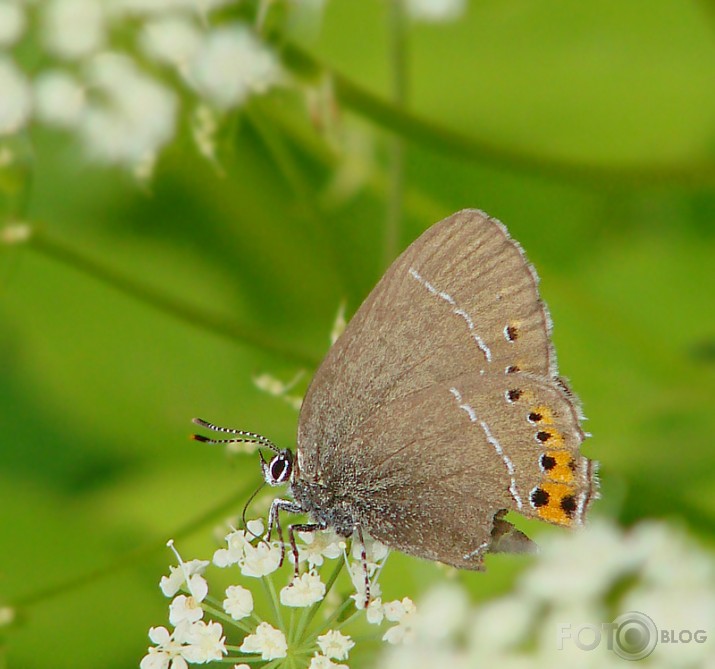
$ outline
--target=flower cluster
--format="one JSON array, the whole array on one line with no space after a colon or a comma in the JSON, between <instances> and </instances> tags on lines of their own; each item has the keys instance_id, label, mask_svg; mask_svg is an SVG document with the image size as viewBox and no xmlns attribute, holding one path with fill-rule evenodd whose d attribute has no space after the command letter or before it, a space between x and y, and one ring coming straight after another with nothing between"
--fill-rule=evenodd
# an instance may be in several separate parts
<instances>
[{"instance_id":1,"label":"flower cluster","mask_svg":"<svg viewBox=\"0 0 715 669\"><path fill-rule=\"evenodd\" d=\"M257 658L278 667L283 660L294 666L304 666L314 669L346 668L345 662L356 642L342 630L351 625L375 629L392 622L380 636L390 645L412 640L415 606L409 598L382 603L378 578L389 552L383 545L365 536L365 547L355 543L349 552L346 541L331 531L298 534L298 561L302 571L277 591L275 579L286 570L279 570L283 546L265 539L262 520L249 521L245 530L232 529L225 537L225 545L215 551L211 562L204 560L183 561L176 552L179 563L159 582L163 594L170 598L169 622L173 630L163 626L150 628L149 637L153 644L140 664L141 669L186 669L188 664L235 660L240 668L242 658L253 663ZM224 588L222 597L211 596L206 574L212 562L215 568L239 571L243 581ZM333 587L345 564L356 592L352 596L336 597ZM259 616L258 600L264 595L272 615ZM321 576L321 571L333 565L333 570L326 583ZM316 612L322 607L324 619L317 623ZM371 598L366 610L366 586L370 588ZM263 585L262 594L251 586L256 583ZM232 646L227 635L238 637ZM285 564L292 574L295 565Z\"/></svg>"},{"instance_id":2,"label":"flower cluster","mask_svg":"<svg viewBox=\"0 0 715 669\"><path fill-rule=\"evenodd\" d=\"M251 24L230 18L240 3L234 0L45 0L2 0L0 14L0 136L16 134L35 121L75 134L92 160L132 168L138 176L148 179L160 150L173 140L184 116L202 155L215 160L215 138L221 114L244 104L250 96L262 94L288 79L276 54L260 37L252 25L260 23L271 2L257 2L257 13ZM442 21L455 19L464 12L466 0L405 0L406 14L415 20ZM20 44L30 41L42 55L40 71L24 63ZM290 13L321 13L322 3L286 3Z\"/></svg>"},{"instance_id":3,"label":"flower cluster","mask_svg":"<svg viewBox=\"0 0 715 669\"><path fill-rule=\"evenodd\" d=\"M247 24L233 21L212 26L212 11L236 2L229 0L50 0L40 3L10 0L0 6L0 136L15 134L33 121L70 131L80 139L90 158L139 170L149 170L161 149L175 137L183 104L194 126L194 135L204 156L214 156L213 136L217 115L243 104L252 95L264 93L285 79L277 57ZM41 71L28 72L14 52L22 40L34 41L45 55Z\"/></svg>"},{"instance_id":4,"label":"flower cluster","mask_svg":"<svg viewBox=\"0 0 715 669\"><path fill-rule=\"evenodd\" d=\"M573 534L553 533L540 542L542 550L531 567L523 572L512 592L472 609L464 591L453 585L436 588L420 601L420 615L414 618L415 644L386 649L379 665L388 669L448 666L457 669L479 666L519 667L546 666L553 668L627 666L620 658L639 659L638 666L651 668L684 667L695 669L712 667L712 636L715 632L715 565L714 558L677 527L661 522L645 522L627 531L605 521L598 521ZM649 616L657 630L629 623L633 612ZM627 647L629 630L640 633L643 646ZM608 632L619 619L622 626L608 645ZM595 629L602 629L601 642L594 645ZM679 642L667 642L674 633Z\"/></svg>"}]
</instances>

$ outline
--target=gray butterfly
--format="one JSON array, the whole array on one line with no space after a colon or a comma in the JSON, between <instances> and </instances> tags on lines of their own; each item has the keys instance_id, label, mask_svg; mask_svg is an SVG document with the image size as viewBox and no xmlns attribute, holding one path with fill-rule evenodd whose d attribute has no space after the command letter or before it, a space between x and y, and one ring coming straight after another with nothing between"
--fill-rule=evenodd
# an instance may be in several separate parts
<instances>
[{"instance_id":1,"label":"gray butterfly","mask_svg":"<svg viewBox=\"0 0 715 669\"><path fill-rule=\"evenodd\" d=\"M289 483L292 499L274 499L268 524L281 534L278 512L307 513L314 522L289 526L289 540L296 554L293 532L331 528L344 537L366 533L395 550L467 569L481 569L486 552L529 552L534 544L503 517L509 510L567 527L582 524L597 491L596 463L580 455L579 446L584 439L578 402L558 373L550 337L551 321L538 292L536 272L501 223L476 210L462 210L432 226L396 260L358 310L315 374L301 408L295 459L290 449L279 449L266 438L197 421L202 426L239 435L227 441L254 441L276 452L270 463L261 458L264 479L271 485Z\"/></svg>"}]
</instances>

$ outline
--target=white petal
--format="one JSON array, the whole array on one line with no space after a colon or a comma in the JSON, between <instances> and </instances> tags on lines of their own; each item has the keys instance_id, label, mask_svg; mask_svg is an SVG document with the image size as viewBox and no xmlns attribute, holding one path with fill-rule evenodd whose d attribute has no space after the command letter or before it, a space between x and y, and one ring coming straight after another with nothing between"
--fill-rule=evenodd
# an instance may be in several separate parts
<instances>
[{"instance_id":1,"label":"white petal","mask_svg":"<svg viewBox=\"0 0 715 669\"><path fill-rule=\"evenodd\" d=\"M162 645L168 643L170 639L171 635L165 627L162 626L158 627L154 627L150 628L148 635L153 644Z\"/></svg>"}]
</instances>

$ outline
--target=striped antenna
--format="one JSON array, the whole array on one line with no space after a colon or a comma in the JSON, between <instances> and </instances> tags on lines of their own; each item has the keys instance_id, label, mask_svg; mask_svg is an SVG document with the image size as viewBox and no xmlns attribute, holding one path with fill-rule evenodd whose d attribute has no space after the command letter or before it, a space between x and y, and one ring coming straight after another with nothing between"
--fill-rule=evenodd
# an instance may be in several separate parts
<instances>
[{"instance_id":1,"label":"striped antenna","mask_svg":"<svg viewBox=\"0 0 715 669\"><path fill-rule=\"evenodd\" d=\"M218 426L202 419L198 418L192 418L193 423L209 430L236 435L234 438L226 439L212 439L199 434L192 434L191 438L202 443L217 444L228 444L251 443L260 445L270 449L276 453L280 453L280 449L272 442L267 438L257 433Z\"/></svg>"}]
</instances>

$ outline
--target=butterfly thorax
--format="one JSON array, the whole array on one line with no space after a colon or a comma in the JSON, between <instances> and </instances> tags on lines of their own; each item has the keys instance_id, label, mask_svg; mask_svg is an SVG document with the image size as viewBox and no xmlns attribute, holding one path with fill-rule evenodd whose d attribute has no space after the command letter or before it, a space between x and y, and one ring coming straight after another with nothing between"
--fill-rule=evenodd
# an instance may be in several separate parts
<instances>
[{"instance_id":1,"label":"butterfly thorax","mask_svg":"<svg viewBox=\"0 0 715 669\"><path fill-rule=\"evenodd\" d=\"M291 493L297 504L318 523L323 526L333 528L340 536L349 537L353 532L357 524L355 500L338 494L320 483L307 481L300 479L294 479L291 483Z\"/></svg>"}]
</instances>

